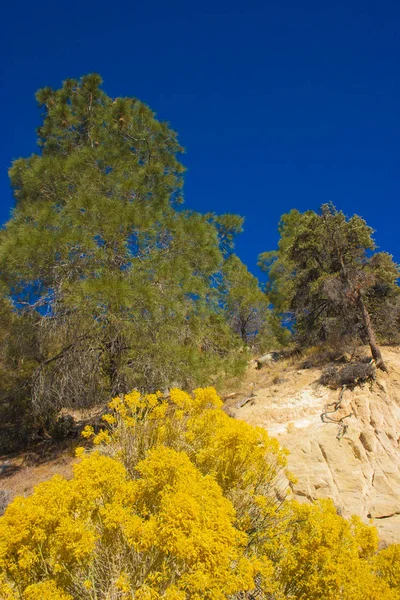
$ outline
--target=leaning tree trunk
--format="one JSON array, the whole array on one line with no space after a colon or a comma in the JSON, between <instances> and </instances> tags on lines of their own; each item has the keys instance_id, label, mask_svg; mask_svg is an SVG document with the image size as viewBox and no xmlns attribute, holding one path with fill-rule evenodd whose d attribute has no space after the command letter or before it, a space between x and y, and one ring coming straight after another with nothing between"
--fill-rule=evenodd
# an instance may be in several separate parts
<instances>
[{"instance_id":1,"label":"leaning tree trunk","mask_svg":"<svg viewBox=\"0 0 400 600\"><path fill-rule=\"evenodd\" d=\"M356 301L358 302L367 336L371 351L372 356L375 361L377 367L386 372L387 372L387 368L384 362L379 348L377 344L375 333L372 326L370 316L366 307L362 296L362 292L360 288L356 289ZM344 256L340 256L341 270L341 275L351 290L350 281L343 257Z\"/></svg>"},{"instance_id":2,"label":"leaning tree trunk","mask_svg":"<svg viewBox=\"0 0 400 600\"><path fill-rule=\"evenodd\" d=\"M366 332L372 355L377 367L386 372L387 372L387 368L383 360L381 352L377 344L375 333L372 326L370 316L363 300L361 292L359 292L358 300Z\"/></svg>"}]
</instances>

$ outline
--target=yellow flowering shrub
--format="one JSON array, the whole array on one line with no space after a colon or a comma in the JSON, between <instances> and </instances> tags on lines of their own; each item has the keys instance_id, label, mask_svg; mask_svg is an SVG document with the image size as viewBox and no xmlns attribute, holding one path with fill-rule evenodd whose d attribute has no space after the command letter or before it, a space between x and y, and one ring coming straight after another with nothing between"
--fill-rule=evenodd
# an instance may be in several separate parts
<instances>
[{"instance_id":1,"label":"yellow flowering shrub","mask_svg":"<svg viewBox=\"0 0 400 600\"><path fill-rule=\"evenodd\" d=\"M50 481L39 485L29 498L19 498L10 505L0 523L0 568L10 587L10 598L19 598L20 593L29 600L34 597L62 600L73 598L192 598L221 599L240 591L254 588L254 577L261 571L272 573L272 568L255 557L246 557L247 535L235 527L235 510L213 478L201 474L185 453L161 446L151 450L137 466L138 478L130 481L122 462L93 451L74 467L74 478L69 481L57 476Z\"/></svg>"},{"instance_id":2,"label":"yellow flowering shrub","mask_svg":"<svg viewBox=\"0 0 400 600\"><path fill-rule=\"evenodd\" d=\"M115 450L119 447L121 451L120 455L129 472L133 473L137 462L145 456L149 449L160 444L185 452L202 473L212 475L236 509L238 523L250 535L253 542L258 541L263 529L261 524L283 518L283 504L276 499L276 486L285 479L292 479L286 470L287 451L281 448L276 440L270 437L266 430L229 417L222 409L222 403L214 388L195 389L192 395L178 389L171 389L169 398L164 398L159 394L143 396L136 392L114 399L109 405L115 412L118 424L112 436L112 443ZM285 490L281 488L281 495L285 495Z\"/></svg>"},{"instance_id":3,"label":"yellow flowering shrub","mask_svg":"<svg viewBox=\"0 0 400 600\"><path fill-rule=\"evenodd\" d=\"M48 580L33 584L28 586L24 591L23 596L24 600L72 600L72 596L63 592L63 591L58 588L54 581Z\"/></svg>"},{"instance_id":4,"label":"yellow flowering shrub","mask_svg":"<svg viewBox=\"0 0 400 600\"><path fill-rule=\"evenodd\" d=\"M385 581L374 575L371 560L377 550L378 542L376 529L363 524L357 516L348 521L337 514L333 503L329 500L319 500L312 504L300 504L295 502L291 504L292 515L281 544L280 554L274 558L276 573L283 589L284 598L311 600L317 599L326 600L394 600L398 597L391 591Z\"/></svg>"},{"instance_id":5,"label":"yellow flowering shrub","mask_svg":"<svg viewBox=\"0 0 400 600\"><path fill-rule=\"evenodd\" d=\"M280 600L288 598L357 600L398 599L398 554L382 552L376 556L377 543L375 529L364 525L357 518L347 521L337 515L330 501L301 505L288 500L282 482L291 476L286 470L286 453L266 431L231 418L222 410L222 403L213 388L196 389L192 395L174 388L167 399L160 394L142 395L136 391L112 400L109 414L103 416L104 427L98 431L88 425L82 435L92 440L95 448L89 451L79 448L73 477L70 481L58 476L38 486L30 497L14 499L0 519L0 598L7 600L202 600L239 600L256 589L262 597Z\"/></svg>"},{"instance_id":6,"label":"yellow flowering shrub","mask_svg":"<svg viewBox=\"0 0 400 600\"><path fill-rule=\"evenodd\" d=\"M385 580L393 591L397 592L399 599L400 597L400 544L394 544L380 551L376 556L374 564L376 573Z\"/></svg>"}]
</instances>

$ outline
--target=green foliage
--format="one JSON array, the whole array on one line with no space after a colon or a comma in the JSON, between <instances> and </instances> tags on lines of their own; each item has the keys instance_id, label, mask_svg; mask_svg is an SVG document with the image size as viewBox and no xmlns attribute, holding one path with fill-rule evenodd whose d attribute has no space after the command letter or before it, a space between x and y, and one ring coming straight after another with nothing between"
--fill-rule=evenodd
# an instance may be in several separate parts
<instances>
[{"instance_id":1,"label":"green foliage","mask_svg":"<svg viewBox=\"0 0 400 600\"><path fill-rule=\"evenodd\" d=\"M282 313L292 319L298 340L309 345L324 342L335 344L344 339L370 342L371 332L365 319L364 306L371 319L372 325L380 337L393 341L399 327L394 326L399 316L399 289L397 285L399 271L391 256L384 252L374 253L375 245L372 236L373 231L360 216L355 215L349 219L331 205L322 205L320 214L310 210L304 213L294 210L282 216L279 227L280 237L278 251L262 253L259 258L259 265L269 276L268 293L277 314Z\"/></svg>"},{"instance_id":2,"label":"green foliage","mask_svg":"<svg viewBox=\"0 0 400 600\"><path fill-rule=\"evenodd\" d=\"M88 75L79 81L67 80L59 90L44 88L38 92L37 99L44 112L43 124L38 130L41 153L14 162L10 174L17 206L0 237L0 279L4 298L12 301L15 315L30 323L28 339L35 337L34 347L16 355L17 362L27 353L30 367L24 385L36 414L45 422L63 406L83 407L134 387L153 390L175 382L185 387L203 383L213 375L215 381L226 372L237 374L244 368L245 356L240 353L241 341L231 330L222 306L216 279L220 278L225 255L232 250L234 236L241 231L243 219L235 215L205 215L181 209L184 168L178 158L182 149L168 124L160 122L146 105L133 98L111 98L102 91L99 75Z\"/></svg>"},{"instance_id":3,"label":"green foliage","mask_svg":"<svg viewBox=\"0 0 400 600\"><path fill-rule=\"evenodd\" d=\"M23 441L27 441L32 433L35 425L29 410L31 402L27 381L31 375L35 364L35 357L37 338L34 322L30 315L20 315L14 312L9 300L5 298L0 298L0 416L1 430L0 441L0 451L11 451Z\"/></svg>"},{"instance_id":4,"label":"green foliage","mask_svg":"<svg viewBox=\"0 0 400 600\"><path fill-rule=\"evenodd\" d=\"M222 270L223 278L221 289L224 300L224 304L228 320L234 332L238 334L246 345L262 350L268 349L277 342L271 318L268 298L261 289L258 280L250 273L246 267L236 255L232 254L226 259Z\"/></svg>"}]
</instances>

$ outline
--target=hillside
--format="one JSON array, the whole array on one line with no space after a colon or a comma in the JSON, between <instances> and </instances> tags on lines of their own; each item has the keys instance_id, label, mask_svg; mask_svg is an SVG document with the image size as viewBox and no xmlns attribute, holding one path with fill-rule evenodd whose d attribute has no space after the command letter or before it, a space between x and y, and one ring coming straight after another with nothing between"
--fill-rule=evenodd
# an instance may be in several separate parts
<instances>
[{"instance_id":1,"label":"hillside","mask_svg":"<svg viewBox=\"0 0 400 600\"><path fill-rule=\"evenodd\" d=\"M348 428L341 440L336 439L340 427L332 423L323 423L321 419L325 406L338 401L340 390L332 390L320 384L321 368L301 368L302 360L279 361L257 371L255 363L250 367L246 381L239 394L227 401L231 414L252 424L264 427L290 450L289 467L298 480L291 488L298 499L305 501L321 498L331 498L342 515L358 514L366 523L371 520L378 529L382 544L400 543L400 453L399 442L400 420L400 347L385 347L382 352L389 369L389 374L379 372L374 382L357 387L353 390L345 390L340 408L331 418L337 419L353 413L346 421ZM238 409L241 398L247 397L254 388L254 398Z\"/></svg>"},{"instance_id":2,"label":"hillside","mask_svg":"<svg viewBox=\"0 0 400 600\"><path fill-rule=\"evenodd\" d=\"M226 407L233 416L254 425L262 426L284 446L290 450L289 467L298 480L292 487L295 497L304 502L319 498L332 498L339 512L346 517L356 513L367 523L372 520L378 530L382 545L400 542L400 454L399 441L400 419L400 348L385 347L382 354L389 367L389 374L379 373L376 381L345 391L340 409L331 418L338 419L353 412L346 421L348 428L341 440L337 439L339 427L333 423L323 423L321 419L325 406L338 400L339 390L332 390L319 383L323 367L301 368L304 359L293 359L278 361L258 370L255 362L250 365L245 380L233 396L227 399ZM34 485L58 473L68 476L72 473L73 452L64 449L55 454L51 451L48 456L34 453L2 457L0 461L0 490L7 490L8 500L18 494L30 494ZM236 407L254 391L254 397L241 408Z\"/></svg>"}]
</instances>

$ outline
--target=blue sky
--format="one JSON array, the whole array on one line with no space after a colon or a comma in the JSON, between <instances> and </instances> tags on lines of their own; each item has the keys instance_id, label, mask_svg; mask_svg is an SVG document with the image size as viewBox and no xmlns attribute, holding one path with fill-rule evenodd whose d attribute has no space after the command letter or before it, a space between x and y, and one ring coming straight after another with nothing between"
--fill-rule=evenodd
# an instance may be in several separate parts
<instances>
[{"instance_id":1,"label":"blue sky","mask_svg":"<svg viewBox=\"0 0 400 600\"><path fill-rule=\"evenodd\" d=\"M360 213L376 231L377 244L400 261L399 219L400 61L400 3L393 1L292 1L230 0L127 2L82 1L34 2L24 0L3 5L1 32L1 88L2 140L0 152L0 222L6 221L13 203L7 172L12 160L35 152L36 128L41 120L34 98L35 90L46 85L58 87L63 79L97 71L103 76L105 91L112 96L136 96L152 107L160 119L169 121L187 150L183 160L188 169L185 187L186 207L202 211L235 212L246 217L245 232L237 241L237 252L257 275L257 254L276 247L279 216L292 208L316 210L321 203L331 201L349 215Z\"/></svg>"}]
</instances>

